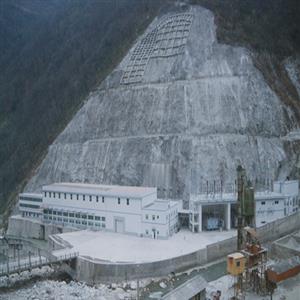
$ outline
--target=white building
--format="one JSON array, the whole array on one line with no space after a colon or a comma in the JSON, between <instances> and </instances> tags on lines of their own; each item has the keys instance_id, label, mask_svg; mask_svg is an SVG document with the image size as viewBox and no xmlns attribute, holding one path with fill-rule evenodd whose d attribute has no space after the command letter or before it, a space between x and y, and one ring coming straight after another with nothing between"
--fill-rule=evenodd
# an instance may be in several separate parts
<instances>
[{"instance_id":1,"label":"white building","mask_svg":"<svg viewBox=\"0 0 300 300\"><path fill-rule=\"evenodd\" d=\"M223 228L228 230L236 226L237 218L237 210L236 206L237 200L237 193L209 193L207 194L203 194L191 195L190 202L190 218L189 216L190 229L194 232L199 232L203 230L212 230L214 229ZM280 181L274 182L273 191L259 192L255 192L256 218L256 226L259 227L265 224L292 214L299 210L299 182L295 180L293 181Z\"/></svg>"},{"instance_id":2,"label":"white building","mask_svg":"<svg viewBox=\"0 0 300 300\"><path fill-rule=\"evenodd\" d=\"M42 194L27 193L23 193L19 195L19 209L23 217L28 217L42 219L43 217L42 198Z\"/></svg>"},{"instance_id":3,"label":"white building","mask_svg":"<svg viewBox=\"0 0 300 300\"><path fill-rule=\"evenodd\" d=\"M43 194L20 194L20 207L23 217L37 217L42 218L45 223L51 223L83 229L87 228L95 230L104 230L114 232L130 234L155 238L167 238L175 232L177 227L179 202L168 200L157 200L157 188L101 185L72 183L56 183L42 187ZM39 199L38 202L33 202L33 199ZM31 200L24 200L26 198Z\"/></svg>"}]
</instances>

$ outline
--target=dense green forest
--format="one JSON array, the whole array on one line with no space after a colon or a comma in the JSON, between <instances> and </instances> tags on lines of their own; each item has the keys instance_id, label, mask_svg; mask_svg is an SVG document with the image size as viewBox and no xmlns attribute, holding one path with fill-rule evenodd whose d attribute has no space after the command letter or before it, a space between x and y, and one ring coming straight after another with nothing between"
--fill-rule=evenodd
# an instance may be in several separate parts
<instances>
[{"instance_id":1,"label":"dense green forest","mask_svg":"<svg viewBox=\"0 0 300 300\"><path fill-rule=\"evenodd\" d=\"M166 1L116 0L90 0L86 1L74 0L0 0L0 152L0 211L4 211L9 200L13 198L16 191L23 186L26 180L42 158L47 148L72 117L90 91L103 80L120 60L138 36L146 27Z\"/></svg>"},{"instance_id":2,"label":"dense green forest","mask_svg":"<svg viewBox=\"0 0 300 300\"><path fill-rule=\"evenodd\" d=\"M100 83L118 63L138 36L166 4L177 1L158 0L0 0L0 163L0 212L4 210L31 175L45 154L48 146L61 131L79 108L90 91ZM300 53L300 27L299 22L300 6L298 0L189 0L193 4L200 4L212 10L216 17L218 38L222 42L246 47L252 50L256 65L260 68L270 85L284 101L291 105L292 109L300 112L299 97L283 70L282 63L285 58Z\"/></svg>"}]
</instances>

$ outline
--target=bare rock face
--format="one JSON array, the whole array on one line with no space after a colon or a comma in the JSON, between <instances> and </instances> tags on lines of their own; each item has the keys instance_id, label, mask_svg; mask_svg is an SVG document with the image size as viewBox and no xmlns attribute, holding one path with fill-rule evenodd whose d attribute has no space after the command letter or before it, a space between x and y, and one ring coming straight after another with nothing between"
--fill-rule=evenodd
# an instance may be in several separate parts
<instances>
[{"instance_id":1,"label":"bare rock face","mask_svg":"<svg viewBox=\"0 0 300 300\"><path fill-rule=\"evenodd\" d=\"M97 91L91 94L84 105L65 129L49 148L48 154L26 188L29 191L39 190L43 184L62 181L157 186L160 196L189 199L189 193L199 190L201 180L221 180L228 182L234 181L236 165L241 163L247 170L251 177L283 178L290 173L291 163L286 163L296 158L289 144L296 142L281 138L296 130L298 125L292 123L293 112L281 102L264 80L262 75L254 66L247 50L217 43L214 18L211 12L200 7L193 7L184 12L168 14L154 20L145 33L137 42L120 64L102 84Z\"/></svg>"}]
</instances>

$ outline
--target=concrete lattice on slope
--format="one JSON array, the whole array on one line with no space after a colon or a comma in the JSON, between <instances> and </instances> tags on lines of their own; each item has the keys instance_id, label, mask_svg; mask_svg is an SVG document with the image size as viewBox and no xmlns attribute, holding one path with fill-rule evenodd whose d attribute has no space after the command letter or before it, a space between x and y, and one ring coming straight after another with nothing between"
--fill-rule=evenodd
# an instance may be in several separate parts
<instances>
[{"instance_id":1,"label":"concrete lattice on slope","mask_svg":"<svg viewBox=\"0 0 300 300\"><path fill-rule=\"evenodd\" d=\"M130 58L130 60L125 70L120 84L128 84L141 82L148 62L151 57L167 57L181 54L184 50L185 45L186 45L192 21L193 15L189 13L183 13L164 17L159 24L141 40L135 48Z\"/></svg>"}]
</instances>

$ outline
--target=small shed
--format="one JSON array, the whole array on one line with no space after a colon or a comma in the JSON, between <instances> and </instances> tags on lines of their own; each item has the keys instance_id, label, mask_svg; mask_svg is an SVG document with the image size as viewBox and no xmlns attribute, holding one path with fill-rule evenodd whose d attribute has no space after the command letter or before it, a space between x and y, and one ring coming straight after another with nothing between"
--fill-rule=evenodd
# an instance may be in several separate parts
<instances>
[{"instance_id":1,"label":"small shed","mask_svg":"<svg viewBox=\"0 0 300 300\"><path fill-rule=\"evenodd\" d=\"M300 273L300 259L297 255L286 260L281 261L275 264L270 266L267 270L267 274L268 280L272 282L277 283L284 280L294 276Z\"/></svg>"},{"instance_id":2,"label":"small shed","mask_svg":"<svg viewBox=\"0 0 300 300\"><path fill-rule=\"evenodd\" d=\"M227 257L227 272L232 275L235 276L239 275L243 273L245 269L245 265L246 259L244 255L238 252L234 252L236 253L229 254Z\"/></svg>"}]
</instances>

